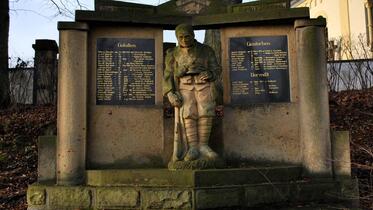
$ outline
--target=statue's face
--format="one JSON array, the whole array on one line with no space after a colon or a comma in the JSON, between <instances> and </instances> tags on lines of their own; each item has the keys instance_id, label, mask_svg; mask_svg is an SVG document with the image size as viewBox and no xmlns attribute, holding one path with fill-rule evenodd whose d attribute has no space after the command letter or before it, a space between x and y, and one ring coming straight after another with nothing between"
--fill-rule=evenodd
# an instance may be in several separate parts
<instances>
[{"instance_id":1,"label":"statue's face","mask_svg":"<svg viewBox=\"0 0 373 210\"><path fill-rule=\"evenodd\" d=\"M194 34L186 31L180 31L177 33L177 37L178 43L181 47L185 47L186 48L191 47L194 43Z\"/></svg>"}]
</instances>

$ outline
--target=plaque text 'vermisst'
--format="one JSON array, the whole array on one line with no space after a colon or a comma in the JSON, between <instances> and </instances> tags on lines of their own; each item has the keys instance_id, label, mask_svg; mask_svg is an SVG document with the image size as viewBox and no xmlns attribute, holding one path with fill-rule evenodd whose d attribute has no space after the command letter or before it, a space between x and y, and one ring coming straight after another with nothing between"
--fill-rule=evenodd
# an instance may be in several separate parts
<instances>
[{"instance_id":1,"label":"plaque text 'vermisst'","mask_svg":"<svg viewBox=\"0 0 373 210\"><path fill-rule=\"evenodd\" d=\"M246 104L259 103L282 102L290 102L289 75L288 48L287 36L259 36L257 37L244 37L230 38L229 47L229 63L231 87L230 91L232 104Z\"/></svg>"}]
</instances>

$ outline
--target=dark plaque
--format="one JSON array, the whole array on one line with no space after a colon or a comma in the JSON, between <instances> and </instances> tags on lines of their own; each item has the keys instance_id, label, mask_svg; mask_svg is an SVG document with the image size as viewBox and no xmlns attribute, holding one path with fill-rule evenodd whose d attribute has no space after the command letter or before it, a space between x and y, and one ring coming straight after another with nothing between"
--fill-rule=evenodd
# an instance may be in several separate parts
<instances>
[{"instance_id":1,"label":"dark plaque","mask_svg":"<svg viewBox=\"0 0 373 210\"><path fill-rule=\"evenodd\" d=\"M155 105L155 43L154 39L142 39L120 38L99 38L97 41L97 63L96 86L96 105Z\"/></svg>"},{"instance_id":2,"label":"dark plaque","mask_svg":"<svg viewBox=\"0 0 373 210\"><path fill-rule=\"evenodd\" d=\"M229 53L230 76L231 82L231 104L237 104L267 103L274 102L290 102L289 74L288 45L287 36L261 36L259 37L248 37L230 38Z\"/></svg>"}]
</instances>

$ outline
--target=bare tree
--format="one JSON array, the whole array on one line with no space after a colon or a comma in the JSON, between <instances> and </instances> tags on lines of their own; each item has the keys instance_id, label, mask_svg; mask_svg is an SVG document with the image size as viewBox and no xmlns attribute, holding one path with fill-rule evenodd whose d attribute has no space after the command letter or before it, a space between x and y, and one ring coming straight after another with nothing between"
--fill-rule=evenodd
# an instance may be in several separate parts
<instances>
[{"instance_id":1,"label":"bare tree","mask_svg":"<svg viewBox=\"0 0 373 210\"><path fill-rule=\"evenodd\" d=\"M329 87L330 91L350 90L355 89L367 89L373 86L373 64L372 53L366 41L365 36L361 34L357 38L353 39L340 38L337 40L332 41L332 43L329 47L329 51L331 56L328 65L328 75ZM347 58L349 59L341 60L343 58Z\"/></svg>"},{"instance_id":2,"label":"bare tree","mask_svg":"<svg viewBox=\"0 0 373 210\"><path fill-rule=\"evenodd\" d=\"M9 28L9 1L7 0L4 0L0 1L0 108L4 108L8 107L10 103L9 88L8 65L8 50Z\"/></svg>"},{"instance_id":3,"label":"bare tree","mask_svg":"<svg viewBox=\"0 0 373 210\"><path fill-rule=\"evenodd\" d=\"M81 10L85 9L89 9L85 5L80 2L80 0L46 0L52 7L56 9L57 13L54 15L58 16L59 15L64 16L73 19L75 14L74 10L75 11L77 9Z\"/></svg>"}]
</instances>

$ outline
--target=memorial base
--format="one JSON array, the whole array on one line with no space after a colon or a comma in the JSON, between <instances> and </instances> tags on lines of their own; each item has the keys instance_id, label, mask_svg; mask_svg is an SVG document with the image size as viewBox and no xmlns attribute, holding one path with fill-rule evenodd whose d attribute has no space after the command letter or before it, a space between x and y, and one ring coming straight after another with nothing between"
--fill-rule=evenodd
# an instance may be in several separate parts
<instances>
[{"instance_id":1,"label":"memorial base","mask_svg":"<svg viewBox=\"0 0 373 210\"><path fill-rule=\"evenodd\" d=\"M184 170L188 169L192 170L209 169L221 169L226 167L226 163L220 158L216 158L218 159L201 159L190 161L170 161L168 164L168 169L173 170Z\"/></svg>"},{"instance_id":2,"label":"memorial base","mask_svg":"<svg viewBox=\"0 0 373 210\"><path fill-rule=\"evenodd\" d=\"M235 169L187 170L147 169L139 170L93 170L87 171L87 181L85 186L63 186L32 184L27 191L28 210L42 210L57 209L61 210L90 209L94 210L111 209L224 209L334 209L342 207L347 210L357 200L357 184L355 180L336 181L331 179L315 180L305 180L301 178L301 168L293 165L288 167L274 167Z\"/></svg>"}]
</instances>

